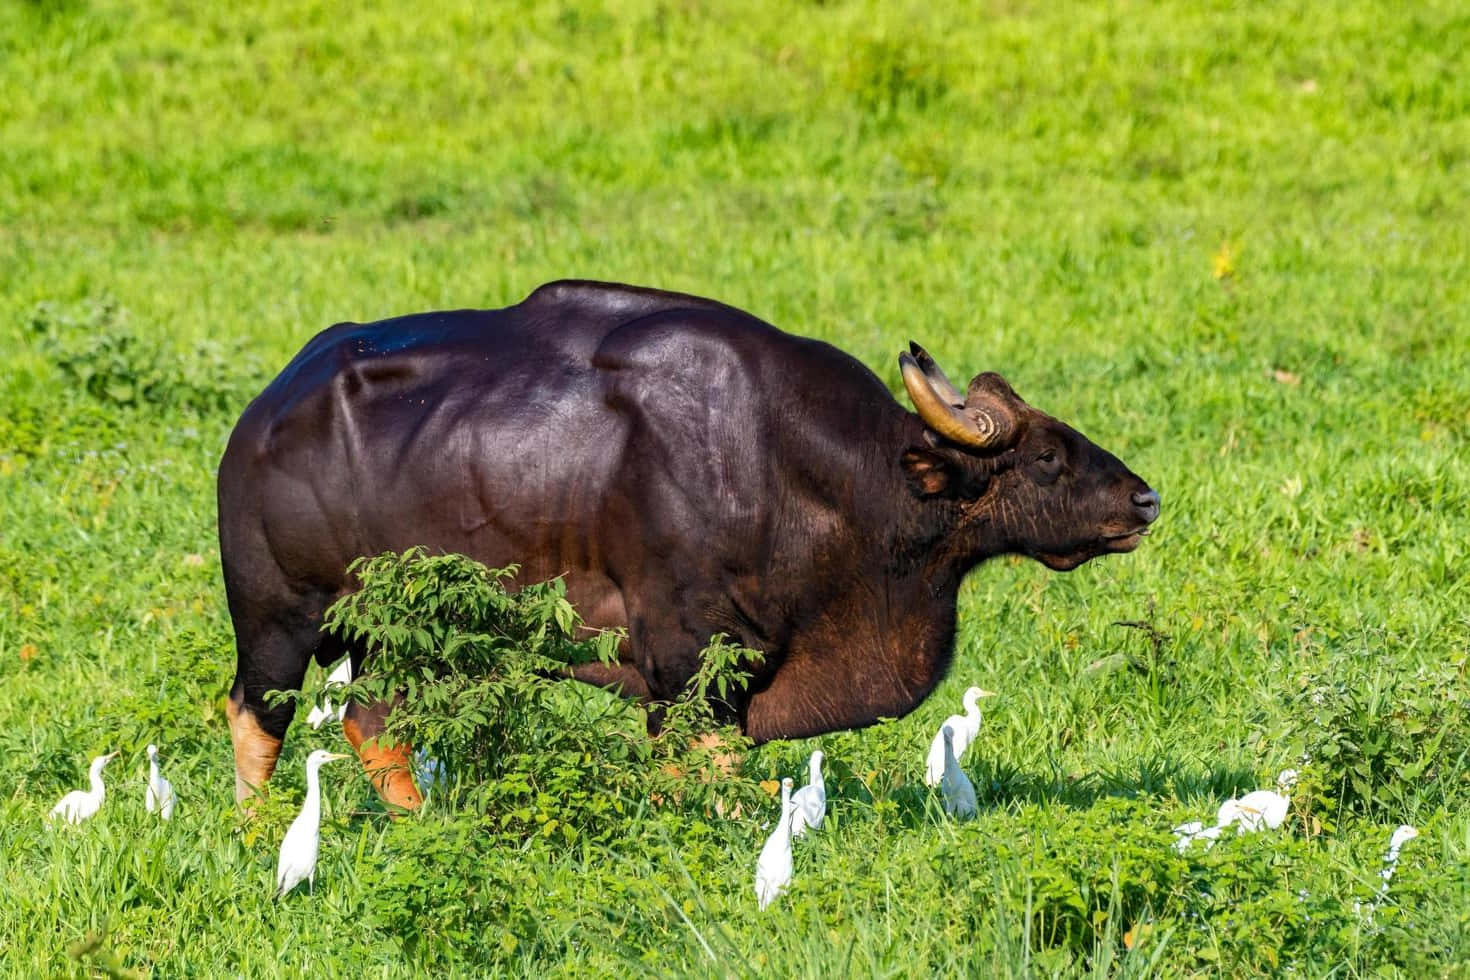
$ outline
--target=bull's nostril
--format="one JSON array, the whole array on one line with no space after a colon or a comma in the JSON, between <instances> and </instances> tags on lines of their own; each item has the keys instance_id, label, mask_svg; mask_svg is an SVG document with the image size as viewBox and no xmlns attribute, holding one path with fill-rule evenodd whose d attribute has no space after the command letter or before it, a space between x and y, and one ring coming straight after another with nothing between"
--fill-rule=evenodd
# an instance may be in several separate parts
<instances>
[{"instance_id":1,"label":"bull's nostril","mask_svg":"<svg viewBox=\"0 0 1470 980\"><path fill-rule=\"evenodd\" d=\"M1160 507L1159 495L1151 489L1145 492L1134 492L1131 496L1132 501L1145 521L1152 521L1157 517Z\"/></svg>"}]
</instances>

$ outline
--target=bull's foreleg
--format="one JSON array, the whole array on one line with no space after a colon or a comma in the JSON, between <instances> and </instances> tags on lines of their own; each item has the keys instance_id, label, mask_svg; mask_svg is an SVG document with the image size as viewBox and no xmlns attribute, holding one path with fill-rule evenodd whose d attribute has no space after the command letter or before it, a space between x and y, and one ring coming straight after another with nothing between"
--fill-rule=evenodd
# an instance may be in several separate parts
<instances>
[{"instance_id":1,"label":"bull's foreleg","mask_svg":"<svg viewBox=\"0 0 1470 980\"><path fill-rule=\"evenodd\" d=\"M268 705L265 696L271 690L299 690L317 637L315 628L309 625L294 629L273 625L257 628L250 624L237 624L238 646L237 674L226 704L235 762L235 796L238 804L263 789L272 775L282 748L285 733L294 715L295 701Z\"/></svg>"},{"instance_id":2,"label":"bull's foreleg","mask_svg":"<svg viewBox=\"0 0 1470 980\"><path fill-rule=\"evenodd\" d=\"M243 803L257 791L263 788L272 775L283 744L283 739L266 731L258 721L255 713L232 694L225 704L233 747L235 767L235 798L237 803Z\"/></svg>"},{"instance_id":3,"label":"bull's foreleg","mask_svg":"<svg viewBox=\"0 0 1470 980\"><path fill-rule=\"evenodd\" d=\"M407 743L387 744L381 741L385 720L392 705L384 702L367 705L350 702L343 719L344 734L357 753L375 790L386 805L393 809L409 811L418 809L422 804L423 798L413 779L411 766L412 748Z\"/></svg>"}]
</instances>

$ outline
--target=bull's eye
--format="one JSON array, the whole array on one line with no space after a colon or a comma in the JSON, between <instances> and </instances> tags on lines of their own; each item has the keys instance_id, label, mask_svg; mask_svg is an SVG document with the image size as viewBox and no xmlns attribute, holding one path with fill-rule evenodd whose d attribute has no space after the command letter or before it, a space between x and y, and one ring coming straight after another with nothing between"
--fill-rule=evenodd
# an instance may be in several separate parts
<instances>
[{"instance_id":1,"label":"bull's eye","mask_svg":"<svg viewBox=\"0 0 1470 980\"><path fill-rule=\"evenodd\" d=\"M1062 465L1054 449L1047 449L1039 454L1032 469L1035 478L1038 483L1044 485L1052 483L1061 475Z\"/></svg>"}]
</instances>

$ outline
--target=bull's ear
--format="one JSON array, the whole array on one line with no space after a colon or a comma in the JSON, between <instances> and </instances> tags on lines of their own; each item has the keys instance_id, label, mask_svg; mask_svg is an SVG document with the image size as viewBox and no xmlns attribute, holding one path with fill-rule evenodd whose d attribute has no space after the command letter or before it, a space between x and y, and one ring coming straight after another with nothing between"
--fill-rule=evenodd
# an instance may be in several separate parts
<instances>
[{"instance_id":1,"label":"bull's ear","mask_svg":"<svg viewBox=\"0 0 1470 980\"><path fill-rule=\"evenodd\" d=\"M924 447L909 447L901 457L901 463L911 487L918 496L927 497L953 494L959 475L953 463L941 453L933 449Z\"/></svg>"}]
</instances>

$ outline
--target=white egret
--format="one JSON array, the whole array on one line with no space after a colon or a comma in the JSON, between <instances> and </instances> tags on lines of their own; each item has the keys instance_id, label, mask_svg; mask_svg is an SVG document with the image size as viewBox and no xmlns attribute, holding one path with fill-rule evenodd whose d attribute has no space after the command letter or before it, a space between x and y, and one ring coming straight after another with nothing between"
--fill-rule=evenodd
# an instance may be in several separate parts
<instances>
[{"instance_id":1,"label":"white egret","mask_svg":"<svg viewBox=\"0 0 1470 980\"><path fill-rule=\"evenodd\" d=\"M1285 821L1290 805L1289 792L1298 779L1298 772L1293 769L1286 769L1277 778L1277 790L1255 790L1233 801L1238 812L1235 822L1239 833L1255 832L1264 829L1278 829ZM1221 826L1227 825L1222 819Z\"/></svg>"},{"instance_id":2,"label":"white egret","mask_svg":"<svg viewBox=\"0 0 1470 980\"><path fill-rule=\"evenodd\" d=\"M146 794L146 806L148 813L158 812L163 820L170 820L176 803L176 795L171 783L161 775L157 760L158 752L156 745L149 743L146 748L149 764L149 775Z\"/></svg>"},{"instance_id":3,"label":"white egret","mask_svg":"<svg viewBox=\"0 0 1470 980\"><path fill-rule=\"evenodd\" d=\"M793 862L791 846L791 829L795 807L791 799L794 782L789 776L782 779L781 796L781 815L774 830L765 843L758 857L755 879L755 890L760 909L764 909L789 885L793 872Z\"/></svg>"},{"instance_id":4,"label":"white egret","mask_svg":"<svg viewBox=\"0 0 1470 980\"><path fill-rule=\"evenodd\" d=\"M794 793L792 799L795 809L792 826L793 836L803 836L808 828L819 829L822 825L825 817L826 805L825 787L821 768L824 757L823 751L817 750L811 754L809 761L809 782Z\"/></svg>"},{"instance_id":5,"label":"white egret","mask_svg":"<svg viewBox=\"0 0 1470 980\"><path fill-rule=\"evenodd\" d=\"M1415 827L1405 824L1396 828L1391 838L1388 852L1384 858L1384 867L1379 873L1382 883L1377 893L1371 902L1365 903L1354 901L1354 911L1365 917L1371 924L1377 909L1387 898L1390 885L1403 845L1419 836L1419 832Z\"/></svg>"},{"instance_id":6,"label":"white egret","mask_svg":"<svg viewBox=\"0 0 1470 980\"><path fill-rule=\"evenodd\" d=\"M970 780L959 766L953 751L953 732L948 724L941 728L941 744L944 755L942 777L940 784L946 813L958 819L972 819L978 812L975 790Z\"/></svg>"},{"instance_id":7,"label":"white egret","mask_svg":"<svg viewBox=\"0 0 1470 980\"><path fill-rule=\"evenodd\" d=\"M311 728L318 729L328 719L335 716L339 723L343 720L347 706L345 702L334 709L330 699L324 695L321 706L314 706L309 713L307 720ZM324 685L324 694L333 688L348 685L351 681L351 657L344 657L340 664L331 673Z\"/></svg>"},{"instance_id":8,"label":"white egret","mask_svg":"<svg viewBox=\"0 0 1470 980\"><path fill-rule=\"evenodd\" d=\"M277 869L275 898L279 899L304 879L309 881L309 890L314 891L314 872L318 854L320 835L321 804L319 780L319 768L328 761L349 758L346 754L331 753L324 750L312 751L306 761L307 789L302 809L289 827L281 845Z\"/></svg>"},{"instance_id":9,"label":"white egret","mask_svg":"<svg viewBox=\"0 0 1470 980\"><path fill-rule=\"evenodd\" d=\"M926 762L925 783L932 787L940 784L944 773L944 752L941 733L944 727L949 727L953 733L953 754L958 761L978 734L982 718L978 703L980 698L995 696L992 692L973 686L966 690L963 699L965 714L955 714L948 717L932 740Z\"/></svg>"},{"instance_id":10,"label":"white egret","mask_svg":"<svg viewBox=\"0 0 1470 980\"><path fill-rule=\"evenodd\" d=\"M1379 895L1379 901L1386 897L1403 845L1419 836L1419 832L1415 827L1405 824L1397 827L1391 838L1389 849L1384 859L1385 866L1380 873L1382 884Z\"/></svg>"},{"instance_id":11,"label":"white egret","mask_svg":"<svg viewBox=\"0 0 1470 980\"><path fill-rule=\"evenodd\" d=\"M91 791L78 790L67 793L50 812L47 820L53 820L59 816L67 823L78 824L94 815L98 811L105 799L105 788L101 775L103 769L109 761L117 756L118 752L92 758L89 773Z\"/></svg>"}]
</instances>

